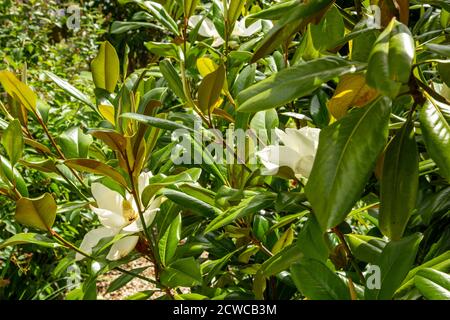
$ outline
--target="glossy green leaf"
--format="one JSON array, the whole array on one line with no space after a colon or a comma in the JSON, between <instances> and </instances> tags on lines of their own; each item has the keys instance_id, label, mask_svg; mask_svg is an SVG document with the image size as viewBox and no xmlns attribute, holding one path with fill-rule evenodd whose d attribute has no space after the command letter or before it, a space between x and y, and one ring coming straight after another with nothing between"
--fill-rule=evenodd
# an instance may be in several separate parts
<instances>
[{"instance_id":1,"label":"glossy green leaf","mask_svg":"<svg viewBox=\"0 0 450 320\"><path fill-rule=\"evenodd\" d=\"M178 56L178 50L176 45L172 43L168 43L158 42L149 41L144 43L145 46L152 54L163 57L170 57L177 58Z\"/></svg>"},{"instance_id":2,"label":"glossy green leaf","mask_svg":"<svg viewBox=\"0 0 450 320\"><path fill-rule=\"evenodd\" d=\"M113 34L122 34L127 32L130 31L142 28L150 28L159 30L163 30L165 29L153 23L137 21L114 21L111 25L110 33Z\"/></svg>"},{"instance_id":3,"label":"glossy green leaf","mask_svg":"<svg viewBox=\"0 0 450 320\"><path fill-rule=\"evenodd\" d=\"M446 119L446 114L450 114L450 107L434 100L429 98L422 109L420 115L421 128L426 147L429 154L438 166L440 170L440 174L450 182L450 128L449 119Z\"/></svg>"},{"instance_id":4,"label":"glossy green leaf","mask_svg":"<svg viewBox=\"0 0 450 320\"><path fill-rule=\"evenodd\" d=\"M271 53L285 42L289 40L300 28L318 16L328 7L333 3L333 0L311 0L311 1L299 3L298 5L293 6L291 10L283 16L273 28L266 35L256 49L251 61L252 63L257 61L261 58Z\"/></svg>"},{"instance_id":5,"label":"glossy green leaf","mask_svg":"<svg viewBox=\"0 0 450 320\"><path fill-rule=\"evenodd\" d=\"M345 237L353 255L357 259L365 262L374 264L378 259L383 249L386 245L386 243L383 239L375 237L365 235L351 234L346 234Z\"/></svg>"},{"instance_id":6,"label":"glossy green leaf","mask_svg":"<svg viewBox=\"0 0 450 320\"><path fill-rule=\"evenodd\" d=\"M193 131L192 129L187 127L182 124L169 120L157 117L153 117L139 114L135 113L126 113L121 115L121 117L132 119L146 124L150 126L156 127L162 129L171 130L175 130L179 129L186 130L190 132Z\"/></svg>"},{"instance_id":7,"label":"glossy green leaf","mask_svg":"<svg viewBox=\"0 0 450 320\"><path fill-rule=\"evenodd\" d=\"M183 85L179 75L172 65L169 60L164 60L160 61L159 66L161 72L167 82L169 87L174 93L177 97L183 100L186 100L185 95L183 89Z\"/></svg>"},{"instance_id":8,"label":"glossy green leaf","mask_svg":"<svg viewBox=\"0 0 450 320\"><path fill-rule=\"evenodd\" d=\"M414 135L414 129L412 121L407 121L397 133L388 146L385 152L381 179L380 198L381 202L379 214L379 227L383 234L393 240L399 240L402 236L412 212L415 207L419 181L418 174L419 160L417 147Z\"/></svg>"},{"instance_id":9,"label":"glossy green leaf","mask_svg":"<svg viewBox=\"0 0 450 320\"><path fill-rule=\"evenodd\" d=\"M170 176L156 176L151 178L151 182L142 192L142 201L144 205L147 205L153 196L160 190L165 187L175 185L186 182L195 182L198 180L201 173L201 169L197 168L191 168L180 173L176 175Z\"/></svg>"},{"instance_id":10,"label":"glossy green leaf","mask_svg":"<svg viewBox=\"0 0 450 320\"><path fill-rule=\"evenodd\" d=\"M218 229L226 225L231 223L237 219L241 218L265 208L275 201L275 195L271 193L261 194L242 200L240 204L236 206L231 208L219 215L213 220L209 223L204 232L207 233Z\"/></svg>"},{"instance_id":11,"label":"glossy green leaf","mask_svg":"<svg viewBox=\"0 0 450 320\"><path fill-rule=\"evenodd\" d=\"M163 236L159 239L158 246L160 259L162 264L165 265L169 264L174 256L179 242L181 239L181 224L182 220L181 218L181 214L178 214L167 229Z\"/></svg>"},{"instance_id":12,"label":"glossy green leaf","mask_svg":"<svg viewBox=\"0 0 450 320\"><path fill-rule=\"evenodd\" d=\"M262 265L260 270L265 277L270 277L268 276L274 275L280 272L288 269L294 263L301 261L305 256L300 247L295 244L285 247L285 248L277 253L273 256L266 260Z\"/></svg>"},{"instance_id":13,"label":"glossy green leaf","mask_svg":"<svg viewBox=\"0 0 450 320\"><path fill-rule=\"evenodd\" d=\"M169 287L173 288L181 286L186 287L190 287L202 284L202 277L199 264L193 257L189 257L176 260L163 270L161 274L160 280L163 285Z\"/></svg>"},{"instance_id":14,"label":"glossy green leaf","mask_svg":"<svg viewBox=\"0 0 450 320\"><path fill-rule=\"evenodd\" d=\"M215 216L218 210L209 204L197 198L180 191L169 189L167 189L162 192L167 198L183 207L185 209L189 209L192 213L207 217Z\"/></svg>"},{"instance_id":15,"label":"glossy green leaf","mask_svg":"<svg viewBox=\"0 0 450 320\"><path fill-rule=\"evenodd\" d=\"M95 108L94 104L91 101L87 96L69 83L56 75L49 71L44 71L44 72L56 85L62 89L68 94L73 97L89 106L92 108Z\"/></svg>"},{"instance_id":16,"label":"glossy green leaf","mask_svg":"<svg viewBox=\"0 0 450 320\"><path fill-rule=\"evenodd\" d=\"M22 156L24 145L24 141L22 133L22 127L20 121L14 118L9 124L5 131L3 133L1 140L2 144L5 149L10 161L11 165L14 166L19 160Z\"/></svg>"},{"instance_id":17,"label":"glossy green leaf","mask_svg":"<svg viewBox=\"0 0 450 320\"><path fill-rule=\"evenodd\" d=\"M321 84L334 78L345 74L355 72L360 66L340 58L332 56L318 59L284 69L253 85L242 91L237 98L239 106L237 111L246 112L252 112L279 107L295 99L308 95L320 86Z\"/></svg>"},{"instance_id":18,"label":"glossy green leaf","mask_svg":"<svg viewBox=\"0 0 450 320\"><path fill-rule=\"evenodd\" d=\"M66 158L87 158L88 154L89 148L93 141L92 136L88 134L84 134L79 127L74 127L67 130L61 134L58 138L58 142Z\"/></svg>"},{"instance_id":19,"label":"glossy green leaf","mask_svg":"<svg viewBox=\"0 0 450 320\"><path fill-rule=\"evenodd\" d=\"M414 280L416 273L425 268L432 268L432 269L444 272L450 272L450 251L446 251L446 252L420 265L409 271L407 275L403 281L401 287L396 291L395 296L401 296L410 290L414 287Z\"/></svg>"},{"instance_id":20,"label":"glossy green leaf","mask_svg":"<svg viewBox=\"0 0 450 320\"><path fill-rule=\"evenodd\" d=\"M421 270L416 274L415 279L415 285L419 290L427 299L432 300L450 300L450 275L430 268L426 268Z\"/></svg>"},{"instance_id":21,"label":"glossy green leaf","mask_svg":"<svg viewBox=\"0 0 450 320\"><path fill-rule=\"evenodd\" d=\"M131 2L137 3L138 5L152 15L152 17L160 23L174 34L179 36L178 26L176 22L172 18L160 3L152 1L136 0L119 0L119 3L123 4Z\"/></svg>"},{"instance_id":22,"label":"glossy green leaf","mask_svg":"<svg viewBox=\"0 0 450 320\"><path fill-rule=\"evenodd\" d=\"M276 20L280 20L288 14L300 4L301 4L302 0L292 0L290 1L285 1L273 4L269 6L265 9L252 14L247 17L247 19L259 19Z\"/></svg>"},{"instance_id":23,"label":"glossy green leaf","mask_svg":"<svg viewBox=\"0 0 450 320\"><path fill-rule=\"evenodd\" d=\"M301 293L308 298L314 300L350 300L350 291L342 279L332 271L322 262L312 259L303 259L302 261L291 266L292 277L295 284Z\"/></svg>"},{"instance_id":24,"label":"glossy green leaf","mask_svg":"<svg viewBox=\"0 0 450 320\"><path fill-rule=\"evenodd\" d=\"M61 246L58 243L54 242L50 239L42 235L34 233L19 233L6 240L0 243L0 250L6 247L24 244L34 244L45 247L50 248L56 248Z\"/></svg>"},{"instance_id":25,"label":"glossy green leaf","mask_svg":"<svg viewBox=\"0 0 450 320\"><path fill-rule=\"evenodd\" d=\"M375 166L378 156L384 147L387 137L391 101L387 98L379 98L369 105L351 112L328 127L321 130L318 149L315 160L306 188L306 194L313 208L316 217L323 231L335 226L344 220L361 194ZM323 195L328 195L325 202Z\"/></svg>"},{"instance_id":26,"label":"glossy green leaf","mask_svg":"<svg viewBox=\"0 0 450 320\"><path fill-rule=\"evenodd\" d=\"M26 226L33 227L45 231L49 231L54 223L56 215L57 207L56 203L51 194L45 192L45 194L37 198L32 199L23 197L19 199L16 203L15 219L20 223Z\"/></svg>"},{"instance_id":27,"label":"glossy green leaf","mask_svg":"<svg viewBox=\"0 0 450 320\"><path fill-rule=\"evenodd\" d=\"M17 169L12 167L11 163L4 157L0 154L0 182L2 179L5 183L9 181L11 185L14 184L21 195L25 197L29 196L27 184L24 179L20 173Z\"/></svg>"},{"instance_id":28,"label":"glossy green leaf","mask_svg":"<svg viewBox=\"0 0 450 320\"><path fill-rule=\"evenodd\" d=\"M108 293L113 292L121 288L134 279L135 279L135 276L130 274L125 273L120 276L110 283L106 292ZM130 271L134 274L139 274L149 267L140 267L142 268L136 268Z\"/></svg>"},{"instance_id":29,"label":"glossy green leaf","mask_svg":"<svg viewBox=\"0 0 450 320\"><path fill-rule=\"evenodd\" d=\"M246 3L246 0L230 0L229 3L227 10L227 17L230 28L232 30L235 23L238 19L241 14L243 8Z\"/></svg>"},{"instance_id":30,"label":"glossy green leaf","mask_svg":"<svg viewBox=\"0 0 450 320\"><path fill-rule=\"evenodd\" d=\"M64 161L64 164L73 169L109 177L124 186L127 186L127 183L124 177L112 167L99 161L91 159L71 159Z\"/></svg>"},{"instance_id":31,"label":"glossy green leaf","mask_svg":"<svg viewBox=\"0 0 450 320\"><path fill-rule=\"evenodd\" d=\"M397 241L391 241L385 246L375 265L379 266L381 279L381 288L371 288L373 289L366 288L365 295L366 299L377 300L382 300L391 299L394 293L398 288L411 268L415 260L419 245L423 237L420 233L416 233Z\"/></svg>"},{"instance_id":32,"label":"glossy green leaf","mask_svg":"<svg viewBox=\"0 0 450 320\"><path fill-rule=\"evenodd\" d=\"M317 25L311 24L310 29L311 35L313 42L315 48L320 51L328 50L333 48L334 43L338 42L344 35L345 31L344 21L338 9L334 6L332 6Z\"/></svg>"},{"instance_id":33,"label":"glossy green leaf","mask_svg":"<svg viewBox=\"0 0 450 320\"><path fill-rule=\"evenodd\" d=\"M368 84L385 95L394 98L399 92L401 85L408 82L415 53L415 46L413 38L407 26L393 19L383 32L379 35L373 47L369 58L366 78Z\"/></svg>"},{"instance_id":34,"label":"glossy green leaf","mask_svg":"<svg viewBox=\"0 0 450 320\"><path fill-rule=\"evenodd\" d=\"M120 68L120 64L118 56L116 50L107 40L101 44L97 57L91 62L91 67L93 79L96 87L102 89L106 90L111 93L113 93L115 89L117 83L119 79Z\"/></svg>"},{"instance_id":35,"label":"glossy green leaf","mask_svg":"<svg viewBox=\"0 0 450 320\"><path fill-rule=\"evenodd\" d=\"M198 4L199 0L183 0L183 1L184 16L187 18L191 17L193 15Z\"/></svg>"}]
</instances>

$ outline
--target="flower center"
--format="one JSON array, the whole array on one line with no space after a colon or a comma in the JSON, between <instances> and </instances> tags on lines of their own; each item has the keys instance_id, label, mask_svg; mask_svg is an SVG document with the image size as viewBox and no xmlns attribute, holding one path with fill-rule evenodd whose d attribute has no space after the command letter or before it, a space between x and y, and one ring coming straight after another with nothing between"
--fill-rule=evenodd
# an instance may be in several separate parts
<instances>
[{"instance_id":1,"label":"flower center","mask_svg":"<svg viewBox=\"0 0 450 320\"><path fill-rule=\"evenodd\" d=\"M122 205L122 213L127 222L130 223L137 219L138 215L134 210L131 203L127 200L123 200Z\"/></svg>"}]
</instances>

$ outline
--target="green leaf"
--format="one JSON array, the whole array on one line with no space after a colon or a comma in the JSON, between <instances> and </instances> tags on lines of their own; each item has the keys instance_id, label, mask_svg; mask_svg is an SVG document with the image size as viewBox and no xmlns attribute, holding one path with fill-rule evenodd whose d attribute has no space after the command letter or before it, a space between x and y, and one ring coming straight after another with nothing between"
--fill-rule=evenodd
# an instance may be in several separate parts
<instances>
[{"instance_id":1,"label":"green leaf","mask_svg":"<svg viewBox=\"0 0 450 320\"><path fill-rule=\"evenodd\" d=\"M419 290L427 299L432 300L450 300L450 275L430 268L426 268L421 270L416 274L415 279L415 285Z\"/></svg>"},{"instance_id":2,"label":"green leaf","mask_svg":"<svg viewBox=\"0 0 450 320\"><path fill-rule=\"evenodd\" d=\"M76 170L107 176L124 186L127 187L127 182L124 177L110 166L99 161L91 159L71 159L64 161L65 165Z\"/></svg>"},{"instance_id":3,"label":"green leaf","mask_svg":"<svg viewBox=\"0 0 450 320\"><path fill-rule=\"evenodd\" d=\"M160 280L163 285L168 287L173 288L181 286L186 287L190 287L202 284L202 278L199 263L192 257L185 258L179 259L170 264L167 268L165 268L161 274Z\"/></svg>"},{"instance_id":4,"label":"green leaf","mask_svg":"<svg viewBox=\"0 0 450 320\"><path fill-rule=\"evenodd\" d=\"M360 66L340 58L331 56L314 60L285 69L272 75L268 78L257 83L242 91L237 98L239 106L237 111L246 112L254 112L281 106L295 99L308 95L316 89L323 83L339 76L357 71Z\"/></svg>"},{"instance_id":5,"label":"green leaf","mask_svg":"<svg viewBox=\"0 0 450 320\"><path fill-rule=\"evenodd\" d=\"M273 28L266 35L256 49L252 59L251 63L255 62L266 55L271 53L280 46L291 38L302 26L306 26L306 24L316 18L333 3L333 0L315 0L313 1L303 2L293 6L291 10L283 16Z\"/></svg>"},{"instance_id":6,"label":"green leaf","mask_svg":"<svg viewBox=\"0 0 450 320\"><path fill-rule=\"evenodd\" d=\"M450 272L450 251L446 251L446 252L420 265L409 271L406 277L403 281L401 286L396 292L394 297L401 296L410 290L414 287L414 279L417 272L425 268L431 268L435 270L446 272Z\"/></svg>"},{"instance_id":7,"label":"green leaf","mask_svg":"<svg viewBox=\"0 0 450 320\"><path fill-rule=\"evenodd\" d=\"M47 71L43 71L56 85L62 89L71 96L91 107L95 109L94 105L88 97L83 93L69 83L51 72Z\"/></svg>"},{"instance_id":8,"label":"green leaf","mask_svg":"<svg viewBox=\"0 0 450 320\"><path fill-rule=\"evenodd\" d=\"M66 158L87 158L88 154L89 148L93 141L92 136L88 134L84 134L81 129L77 127L74 127L67 130L61 134L58 138L58 142Z\"/></svg>"},{"instance_id":9,"label":"green leaf","mask_svg":"<svg viewBox=\"0 0 450 320\"><path fill-rule=\"evenodd\" d=\"M391 241L385 246L375 265L379 266L381 279L381 288L366 289L365 294L365 299L376 300L382 300L391 299L394 293L400 285L412 266L415 260L419 245L423 237L420 233L416 233L397 241Z\"/></svg>"},{"instance_id":10,"label":"green leaf","mask_svg":"<svg viewBox=\"0 0 450 320\"><path fill-rule=\"evenodd\" d=\"M115 89L117 83L119 79L120 69L120 64L118 56L114 47L107 41L106 41L101 44L98 55L91 63L91 67L93 79L96 87L102 89L106 90L111 93L113 93Z\"/></svg>"},{"instance_id":11,"label":"green leaf","mask_svg":"<svg viewBox=\"0 0 450 320\"><path fill-rule=\"evenodd\" d=\"M14 118L9 124L5 131L3 132L2 139L2 144L4 147L8 156L12 166L16 164L22 156L24 146L24 142L22 132L22 127L20 121Z\"/></svg>"},{"instance_id":12,"label":"green leaf","mask_svg":"<svg viewBox=\"0 0 450 320\"><path fill-rule=\"evenodd\" d=\"M325 262L328 256L329 252L328 247L325 241L325 236L320 227L318 222L314 216L310 216L307 222L301 231L298 236L297 245L307 258L311 258L318 261Z\"/></svg>"},{"instance_id":13,"label":"green leaf","mask_svg":"<svg viewBox=\"0 0 450 320\"><path fill-rule=\"evenodd\" d=\"M435 162L440 169L440 173L446 180L450 182L450 125L444 114L450 114L450 107L432 99L433 98L428 98L428 99L421 111L420 116L421 127L424 141L428 152L430 156Z\"/></svg>"},{"instance_id":14,"label":"green leaf","mask_svg":"<svg viewBox=\"0 0 450 320\"><path fill-rule=\"evenodd\" d=\"M429 50L440 55L450 58L450 45L443 45L431 43L425 44L425 46L428 50Z\"/></svg>"},{"instance_id":15,"label":"green leaf","mask_svg":"<svg viewBox=\"0 0 450 320\"><path fill-rule=\"evenodd\" d=\"M386 242L380 238L365 235L351 234L346 234L345 237L353 255L359 260L370 263L374 264L378 259L381 254L383 249L386 245Z\"/></svg>"},{"instance_id":16,"label":"green leaf","mask_svg":"<svg viewBox=\"0 0 450 320\"><path fill-rule=\"evenodd\" d=\"M199 1L200 0L183 0L183 2L184 16L187 18L191 17L194 13Z\"/></svg>"},{"instance_id":17,"label":"green leaf","mask_svg":"<svg viewBox=\"0 0 450 320\"><path fill-rule=\"evenodd\" d=\"M110 33L113 34L122 34L132 30L134 30L142 28L151 28L163 31L165 29L164 28L152 23L137 21L114 21L111 25Z\"/></svg>"},{"instance_id":18,"label":"green leaf","mask_svg":"<svg viewBox=\"0 0 450 320\"><path fill-rule=\"evenodd\" d=\"M45 247L52 248L56 248L61 246L58 243L54 242L50 239L42 235L34 233L19 233L6 240L0 243L0 250L8 246L12 246L24 244L34 244Z\"/></svg>"},{"instance_id":19,"label":"green leaf","mask_svg":"<svg viewBox=\"0 0 450 320\"><path fill-rule=\"evenodd\" d=\"M124 273L113 281L110 284L106 292L109 293L117 290L121 288L134 279L135 279L135 275L126 274ZM135 274L139 274L149 267L142 267L140 268L136 268L131 270L131 272Z\"/></svg>"},{"instance_id":20,"label":"green leaf","mask_svg":"<svg viewBox=\"0 0 450 320\"><path fill-rule=\"evenodd\" d=\"M23 197L19 199L16 203L15 219L20 223L26 226L33 227L45 231L49 231L54 223L56 215L57 207L56 203L51 194L45 192L45 194L37 198L32 199Z\"/></svg>"},{"instance_id":21,"label":"green leaf","mask_svg":"<svg viewBox=\"0 0 450 320\"><path fill-rule=\"evenodd\" d=\"M381 181L380 199L381 203L379 213L379 227L383 234L393 240L399 240L402 236L412 212L415 207L419 181L418 176L419 162L417 147L414 136L414 129L412 121L407 121L397 133L388 146L385 152Z\"/></svg>"},{"instance_id":22,"label":"green leaf","mask_svg":"<svg viewBox=\"0 0 450 320\"><path fill-rule=\"evenodd\" d=\"M178 214L167 229L163 236L159 239L158 246L160 259L162 264L165 265L169 264L174 256L179 242L181 239L181 223L182 221L181 214Z\"/></svg>"},{"instance_id":23,"label":"green leaf","mask_svg":"<svg viewBox=\"0 0 450 320\"><path fill-rule=\"evenodd\" d=\"M37 97L35 93L33 92L29 86L17 79L15 75L7 70L2 70L4 71L0 71L0 82L4 88L7 93L12 97L20 102L25 108L34 113L36 112Z\"/></svg>"},{"instance_id":24,"label":"green leaf","mask_svg":"<svg viewBox=\"0 0 450 320\"><path fill-rule=\"evenodd\" d=\"M158 56L165 57L169 57L178 58L178 50L176 45L172 43L168 43L158 42L148 41L150 42L144 42L145 47L153 54Z\"/></svg>"},{"instance_id":25,"label":"green leaf","mask_svg":"<svg viewBox=\"0 0 450 320\"><path fill-rule=\"evenodd\" d=\"M295 284L302 294L312 300L350 300L350 292L343 280L333 272L322 262L312 259L304 259L300 262L291 266L292 277Z\"/></svg>"},{"instance_id":26,"label":"green leaf","mask_svg":"<svg viewBox=\"0 0 450 320\"><path fill-rule=\"evenodd\" d=\"M299 246L295 244L289 246L284 248L284 249L268 259L263 263L260 270L263 276L268 277L274 275L280 272L288 269L292 264L300 261L304 258L304 254Z\"/></svg>"},{"instance_id":27,"label":"green leaf","mask_svg":"<svg viewBox=\"0 0 450 320\"><path fill-rule=\"evenodd\" d=\"M207 233L218 229L226 225L231 223L237 219L244 217L252 213L254 213L262 209L266 208L270 205L275 201L276 197L273 193L268 193L266 194L259 194L255 196L242 200L240 204L236 206L229 209L223 213L217 216L214 220L209 223L204 232Z\"/></svg>"},{"instance_id":28,"label":"green leaf","mask_svg":"<svg viewBox=\"0 0 450 320\"><path fill-rule=\"evenodd\" d=\"M219 67L214 71L206 75L203 79L199 87L198 94L198 100L200 109L205 113L208 114L212 112L216 104L219 99L221 92L225 82L225 69L223 65L219 65Z\"/></svg>"},{"instance_id":29,"label":"green leaf","mask_svg":"<svg viewBox=\"0 0 450 320\"><path fill-rule=\"evenodd\" d=\"M158 191L167 186L175 185L178 183L191 182L195 182L199 179L201 172L201 168L191 168L180 173L176 175L170 176L156 176L151 178L151 182L142 192L142 201L144 205L147 205L151 199Z\"/></svg>"},{"instance_id":30,"label":"green leaf","mask_svg":"<svg viewBox=\"0 0 450 320\"><path fill-rule=\"evenodd\" d=\"M308 198L314 210L314 214L323 230L336 226L344 220L361 194L375 166L377 159L385 144L387 137L391 101L387 98L379 98L369 105L363 108L355 110L331 125L321 130L318 149L313 167L305 190ZM323 195L327 195L327 201L324 201Z\"/></svg>"},{"instance_id":31,"label":"green leaf","mask_svg":"<svg viewBox=\"0 0 450 320\"><path fill-rule=\"evenodd\" d=\"M179 98L182 100L186 100L183 88L183 85L181 80L177 72L172 65L169 60L164 60L160 61L159 66L161 72L164 78L167 82L169 87L174 93Z\"/></svg>"},{"instance_id":32,"label":"green leaf","mask_svg":"<svg viewBox=\"0 0 450 320\"><path fill-rule=\"evenodd\" d=\"M314 46L317 50L322 51L333 49L333 44L340 40L344 36L345 30L343 19L338 9L334 6L332 6L317 25L311 24L310 29L311 34Z\"/></svg>"},{"instance_id":33,"label":"green leaf","mask_svg":"<svg viewBox=\"0 0 450 320\"><path fill-rule=\"evenodd\" d=\"M178 27L177 23L173 20L161 4L153 1L135 0L119 0L119 3L123 4L131 2L137 3L139 6L148 12L160 23L169 30L176 35L179 35Z\"/></svg>"},{"instance_id":34,"label":"green leaf","mask_svg":"<svg viewBox=\"0 0 450 320\"><path fill-rule=\"evenodd\" d=\"M4 157L0 154L0 181L3 180L6 182L8 181L16 186L16 188L22 196L27 197L29 194L27 185L25 181L20 173L17 169L12 167L11 163Z\"/></svg>"},{"instance_id":35,"label":"green leaf","mask_svg":"<svg viewBox=\"0 0 450 320\"><path fill-rule=\"evenodd\" d=\"M227 19L230 26L230 32L231 32L233 28L235 23L238 19L241 14L242 10L243 9L246 2L246 0L230 0L227 10Z\"/></svg>"},{"instance_id":36,"label":"green leaf","mask_svg":"<svg viewBox=\"0 0 450 320\"><path fill-rule=\"evenodd\" d=\"M302 0L292 0L290 1L285 1L278 3L272 4L265 9L252 14L247 17L247 19L259 19L276 20L280 20L288 14L300 4L302 3Z\"/></svg>"},{"instance_id":37,"label":"green leaf","mask_svg":"<svg viewBox=\"0 0 450 320\"><path fill-rule=\"evenodd\" d=\"M383 32L379 36L376 41L369 57L367 73L366 74L367 83L385 95L392 98L396 97L399 92L401 85L407 83L409 79L415 52L415 47L413 38L407 26L393 19Z\"/></svg>"},{"instance_id":38,"label":"green leaf","mask_svg":"<svg viewBox=\"0 0 450 320\"><path fill-rule=\"evenodd\" d=\"M189 209L192 213L207 217L215 216L218 210L209 204L197 198L180 191L169 189L167 189L162 192L167 198L183 207L185 209Z\"/></svg>"}]
</instances>

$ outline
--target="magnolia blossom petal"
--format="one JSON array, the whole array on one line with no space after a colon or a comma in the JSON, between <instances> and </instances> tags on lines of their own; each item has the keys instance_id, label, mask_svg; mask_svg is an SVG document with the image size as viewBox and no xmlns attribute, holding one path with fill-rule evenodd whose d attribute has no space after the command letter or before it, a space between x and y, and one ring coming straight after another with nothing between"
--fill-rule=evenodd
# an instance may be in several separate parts
<instances>
[{"instance_id":1,"label":"magnolia blossom petal","mask_svg":"<svg viewBox=\"0 0 450 320\"><path fill-rule=\"evenodd\" d=\"M162 197L157 197L159 198L153 199L150 201L150 205L147 209L143 214L145 221L145 225L148 226L152 223L158 211L160 210L159 207L160 206L162 201ZM143 226L140 217L138 217L135 221L130 224L122 229L123 231L124 232L129 233L133 233L138 232L143 230Z\"/></svg>"},{"instance_id":2,"label":"magnolia blossom petal","mask_svg":"<svg viewBox=\"0 0 450 320\"><path fill-rule=\"evenodd\" d=\"M111 261L119 260L129 254L135 247L139 239L139 236L129 236L122 238L114 243L111 248L106 258L107 259Z\"/></svg>"},{"instance_id":3,"label":"magnolia blossom petal","mask_svg":"<svg viewBox=\"0 0 450 320\"><path fill-rule=\"evenodd\" d=\"M302 155L315 155L317 150L320 131L320 129L315 128L303 127L305 128L298 129L288 128L284 131L277 128L275 129L275 133L285 146L287 146L293 149Z\"/></svg>"},{"instance_id":4,"label":"magnolia blossom petal","mask_svg":"<svg viewBox=\"0 0 450 320\"><path fill-rule=\"evenodd\" d=\"M208 38L213 37L213 38L217 37L221 37L220 36L215 27L213 22L209 19L205 17L203 21L202 21L198 31L198 34L204 37ZM203 16L199 15L194 15L189 18L188 23L188 24L191 28L195 28L199 22L203 19Z\"/></svg>"},{"instance_id":5,"label":"magnolia blossom petal","mask_svg":"<svg viewBox=\"0 0 450 320\"><path fill-rule=\"evenodd\" d=\"M139 193L141 197L142 195L142 193L146 186L147 187L149 184L149 179L154 176L153 175L151 172L142 172L139 177L138 181Z\"/></svg>"},{"instance_id":6,"label":"magnolia blossom petal","mask_svg":"<svg viewBox=\"0 0 450 320\"><path fill-rule=\"evenodd\" d=\"M117 234L121 229L117 229L101 227L90 231L86 233L84 237L80 246L81 250L88 254L92 254L92 249L97 245L100 240L107 237L111 237ZM75 258L77 261L81 260L85 258L85 256L77 252Z\"/></svg>"},{"instance_id":7,"label":"magnolia blossom petal","mask_svg":"<svg viewBox=\"0 0 450 320\"><path fill-rule=\"evenodd\" d=\"M91 206L91 210L97 215L99 220L102 224L104 226L108 228L122 228L125 224L126 226L126 221L121 212L119 213L114 212L104 209Z\"/></svg>"},{"instance_id":8,"label":"magnolia blossom petal","mask_svg":"<svg viewBox=\"0 0 450 320\"><path fill-rule=\"evenodd\" d=\"M263 174L271 175L276 173L280 167L286 166L291 168L295 173L295 167L296 163L300 156L296 151L286 146L268 146L262 150L257 153L257 155L260 159L266 170L263 171Z\"/></svg>"},{"instance_id":9,"label":"magnolia blossom petal","mask_svg":"<svg viewBox=\"0 0 450 320\"><path fill-rule=\"evenodd\" d=\"M98 208L104 209L110 211L119 215L121 215L122 209L122 202L123 198L121 194L108 188L102 184L94 182L96 183L92 183L91 188L92 193L97 203Z\"/></svg>"},{"instance_id":10,"label":"magnolia blossom petal","mask_svg":"<svg viewBox=\"0 0 450 320\"><path fill-rule=\"evenodd\" d=\"M294 171L297 178L303 177L308 178L311 172L313 165L315 157L314 155L309 155L301 157L297 162Z\"/></svg>"},{"instance_id":11,"label":"magnolia blossom petal","mask_svg":"<svg viewBox=\"0 0 450 320\"><path fill-rule=\"evenodd\" d=\"M255 22L248 27L246 27L245 22L245 18L238 21L236 22L232 35L238 36L241 37L247 37L251 36L257 32L261 31L262 27L261 19Z\"/></svg>"}]
</instances>

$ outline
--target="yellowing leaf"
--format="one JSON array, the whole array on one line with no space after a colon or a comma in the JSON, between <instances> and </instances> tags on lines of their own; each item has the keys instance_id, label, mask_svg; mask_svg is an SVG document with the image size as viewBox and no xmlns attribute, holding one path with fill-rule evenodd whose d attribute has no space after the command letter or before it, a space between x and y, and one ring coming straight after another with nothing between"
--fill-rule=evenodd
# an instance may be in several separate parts
<instances>
[{"instance_id":1,"label":"yellowing leaf","mask_svg":"<svg viewBox=\"0 0 450 320\"><path fill-rule=\"evenodd\" d=\"M349 74L342 76L334 95L329 101L327 105L330 112L336 119L340 119L346 114L348 109L353 106L362 107L374 100L378 96L378 92L374 89L368 86L366 83L364 75L360 74Z\"/></svg>"},{"instance_id":2,"label":"yellowing leaf","mask_svg":"<svg viewBox=\"0 0 450 320\"><path fill-rule=\"evenodd\" d=\"M202 77L204 77L210 73L215 72L213 71L217 70L218 66L212 59L205 57L203 58L198 58L196 62L197 68Z\"/></svg>"},{"instance_id":3,"label":"yellowing leaf","mask_svg":"<svg viewBox=\"0 0 450 320\"><path fill-rule=\"evenodd\" d=\"M46 230L50 230L55 220L57 208L56 202L53 198L49 193L45 193L45 194L38 198L32 199L24 197L18 200L16 204L15 219L20 223L26 226L38 228L38 229L48 231Z\"/></svg>"},{"instance_id":4,"label":"yellowing leaf","mask_svg":"<svg viewBox=\"0 0 450 320\"><path fill-rule=\"evenodd\" d=\"M104 104L100 104L98 108L101 115L108 121L112 124L115 125L115 111L113 106Z\"/></svg>"},{"instance_id":5,"label":"yellowing leaf","mask_svg":"<svg viewBox=\"0 0 450 320\"><path fill-rule=\"evenodd\" d=\"M114 92L117 82L119 78L120 68L120 64L118 56L116 51L112 45L107 41L102 43L97 56L91 63L91 69L94 82L97 88L104 89L111 93Z\"/></svg>"},{"instance_id":6,"label":"yellowing leaf","mask_svg":"<svg viewBox=\"0 0 450 320\"><path fill-rule=\"evenodd\" d=\"M220 97L221 92L225 81L225 68L221 65L218 69L211 73L205 76L201 83L199 87L198 98L199 106L202 111L208 113L212 110L217 106L216 104Z\"/></svg>"},{"instance_id":7,"label":"yellowing leaf","mask_svg":"<svg viewBox=\"0 0 450 320\"><path fill-rule=\"evenodd\" d=\"M0 82L4 88L7 93L15 99L19 101L25 108L34 113L36 109L37 98L36 94L32 91L30 87L16 78L14 74L6 70L0 72Z\"/></svg>"},{"instance_id":8,"label":"yellowing leaf","mask_svg":"<svg viewBox=\"0 0 450 320\"><path fill-rule=\"evenodd\" d=\"M196 64L197 64L197 68L200 74L203 78L207 76L209 74L217 70L220 67L211 59L206 57L204 58L198 58ZM227 80L225 79L223 87L223 92L225 95L228 91L228 87Z\"/></svg>"}]
</instances>

